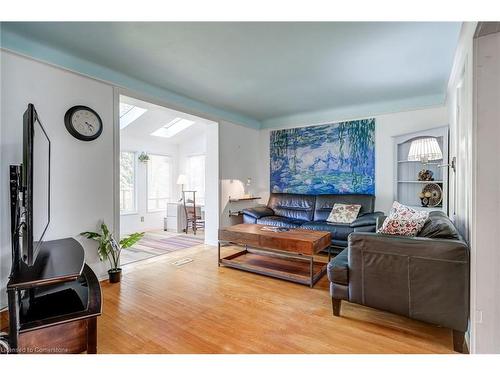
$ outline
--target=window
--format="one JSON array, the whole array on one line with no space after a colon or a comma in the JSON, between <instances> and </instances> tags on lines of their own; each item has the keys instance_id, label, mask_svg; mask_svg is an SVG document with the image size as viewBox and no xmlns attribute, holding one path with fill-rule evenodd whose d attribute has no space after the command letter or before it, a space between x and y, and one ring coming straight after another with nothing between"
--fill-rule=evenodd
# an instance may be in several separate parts
<instances>
[{"instance_id":1,"label":"window","mask_svg":"<svg viewBox=\"0 0 500 375\"><path fill-rule=\"evenodd\" d=\"M155 136L169 138L186 129L193 125L196 122L181 118L176 118L167 124L158 129L154 132L149 135Z\"/></svg>"},{"instance_id":2,"label":"window","mask_svg":"<svg viewBox=\"0 0 500 375\"><path fill-rule=\"evenodd\" d=\"M136 179L135 156L135 152L121 152L120 155L120 213L130 213L136 211Z\"/></svg>"},{"instance_id":3,"label":"window","mask_svg":"<svg viewBox=\"0 0 500 375\"><path fill-rule=\"evenodd\" d=\"M148 211L153 211L166 209L168 200L169 200L171 193L171 180L172 176L171 171L171 160L168 156L149 154L148 169L148 186L147 207Z\"/></svg>"},{"instance_id":4,"label":"window","mask_svg":"<svg viewBox=\"0 0 500 375\"><path fill-rule=\"evenodd\" d=\"M188 157L187 162L187 174L188 184L186 190L196 190L196 202L204 205L205 197L205 155L194 155Z\"/></svg>"},{"instance_id":5,"label":"window","mask_svg":"<svg viewBox=\"0 0 500 375\"><path fill-rule=\"evenodd\" d=\"M148 109L138 107L133 105L121 102L120 105L120 111L119 115L120 119L120 129L122 130L145 113Z\"/></svg>"}]
</instances>

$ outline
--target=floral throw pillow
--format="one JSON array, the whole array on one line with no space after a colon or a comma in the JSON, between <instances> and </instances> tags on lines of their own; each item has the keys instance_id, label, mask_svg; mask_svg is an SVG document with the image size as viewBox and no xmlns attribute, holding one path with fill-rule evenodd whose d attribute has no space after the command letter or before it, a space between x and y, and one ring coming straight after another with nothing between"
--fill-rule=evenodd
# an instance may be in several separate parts
<instances>
[{"instance_id":1,"label":"floral throw pillow","mask_svg":"<svg viewBox=\"0 0 500 375\"><path fill-rule=\"evenodd\" d=\"M357 217L361 208L361 205L355 204L345 204L335 203L329 216L327 219L327 222L340 223L345 223L349 224L353 222Z\"/></svg>"},{"instance_id":2,"label":"floral throw pillow","mask_svg":"<svg viewBox=\"0 0 500 375\"><path fill-rule=\"evenodd\" d=\"M428 217L428 212L424 211L418 211L395 201L388 216L385 220L381 228L378 232L384 234L404 236L416 236L418 232L422 229Z\"/></svg>"}]
</instances>

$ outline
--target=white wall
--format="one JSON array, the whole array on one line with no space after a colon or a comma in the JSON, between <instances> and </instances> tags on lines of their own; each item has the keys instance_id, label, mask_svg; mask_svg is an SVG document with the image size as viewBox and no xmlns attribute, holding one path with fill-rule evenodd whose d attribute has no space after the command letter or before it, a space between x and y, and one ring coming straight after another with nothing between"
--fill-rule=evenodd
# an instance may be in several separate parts
<instances>
[{"instance_id":1,"label":"white wall","mask_svg":"<svg viewBox=\"0 0 500 375\"><path fill-rule=\"evenodd\" d=\"M222 121L219 126L220 169L221 189L220 202L221 220L220 225L223 227L236 223L228 215L230 209L236 211L248 206L254 205L258 203L253 201L236 203L229 203L229 197L242 197L245 193L256 195L266 190L261 178L261 159L259 141L260 131ZM247 189L246 184L247 178L252 178L252 185Z\"/></svg>"},{"instance_id":2,"label":"white wall","mask_svg":"<svg viewBox=\"0 0 500 375\"><path fill-rule=\"evenodd\" d=\"M447 96L446 103L448 114L450 129L449 155L451 161L454 156L457 160L456 171L449 169L449 210L450 216L461 233L470 244L471 254L470 260L471 264L470 269L471 284L470 291L470 299L471 303L469 332L466 337L470 351L475 352L475 330L476 313L475 302L476 288L475 284L476 264L476 248L471 228L472 224L473 171L472 166L474 158L473 152L474 144L473 109L473 38L477 23L468 23L463 24L447 89Z\"/></svg>"},{"instance_id":3,"label":"white wall","mask_svg":"<svg viewBox=\"0 0 500 375\"><path fill-rule=\"evenodd\" d=\"M219 137L219 130L220 126L217 122L207 126L206 131L206 144L205 179L205 243L213 246L217 245L220 218L219 201L220 197L219 193L220 189L219 184L220 176L222 172L222 167L218 164L221 157L220 150L220 145L221 141Z\"/></svg>"},{"instance_id":4,"label":"white wall","mask_svg":"<svg viewBox=\"0 0 500 375\"><path fill-rule=\"evenodd\" d=\"M453 157L457 158L457 164L456 173L450 168L450 176L449 209L450 215L465 238L469 240L470 234L472 188L472 174L471 167L473 157L472 153L473 137L473 39L476 23L464 23L461 32L452 70L448 84L446 106L447 106L450 128L450 141L449 145L450 161Z\"/></svg>"},{"instance_id":5,"label":"white wall","mask_svg":"<svg viewBox=\"0 0 500 375\"><path fill-rule=\"evenodd\" d=\"M104 220L113 228L113 91L111 86L41 63L0 50L2 61L1 104L2 108L1 119L1 152L0 183L4 188L8 183L8 165L21 163L22 153L22 116L29 102L34 104L52 142L51 215L51 222L46 236L46 240L76 236L84 230L95 230L99 220ZM67 109L78 104L87 105L98 112L103 122L103 133L98 139L91 142L82 142L72 137L65 128L63 119ZM9 198L7 189L2 189L0 234L1 232L0 254L2 277L0 281L0 306L6 306L5 287L11 260L9 205ZM87 263L101 276L105 271L105 266L98 261L95 242L78 238L84 246Z\"/></svg>"},{"instance_id":6,"label":"white wall","mask_svg":"<svg viewBox=\"0 0 500 375\"><path fill-rule=\"evenodd\" d=\"M473 255L472 274L473 280L472 287L474 292L472 301L473 317L472 341L473 353L500 353L500 254L498 246L498 235L500 228L498 217L500 210L500 101L500 33L494 33L476 38L474 45L474 70L475 76L474 95L475 142L476 146L473 165L475 172L473 179L473 204L472 243Z\"/></svg>"},{"instance_id":7,"label":"white wall","mask_svg":"<svg viewBox=\"0 0 500 375\"><path fill-rule=\"evenodd\" d=\"M376 117L375 138L375 160L376 164L375 169L375 181L376 209L387 213L391 206L395 196L393 183L394 153L394 148L393 138L400 135L447 125L448 121L446 106L418 110L372 116L368 113L364 118ZM269 172L270 168L269 163L269 138L271 129L262 129L260 132L260 152L261 160L259 170L261 185L259 194L267 199L269 192L270 179ZM344 121L349 119L332 119L322 123ZM299 124L298 126L306 126L312 124ZM285 128L294 127L292 126L286 126Z\"/></svg>"}]
</instances>

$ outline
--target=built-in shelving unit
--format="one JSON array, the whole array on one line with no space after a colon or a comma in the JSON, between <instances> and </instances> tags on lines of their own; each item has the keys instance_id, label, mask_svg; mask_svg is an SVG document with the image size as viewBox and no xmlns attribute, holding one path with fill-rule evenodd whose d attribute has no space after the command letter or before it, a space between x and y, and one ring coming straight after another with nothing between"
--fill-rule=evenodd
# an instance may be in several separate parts
<instances>
[{"instance_id":1,"label":"built-in shelving unit","mask_svg":"<svg viewBox=\"0 0 500 375\"><path fill-rule=\"evenodd\" d=\"M448 199L448 163L448 126L443 126L423 131L407 134L395 137L394 142L394 189L395 195L394 199L401 203L417 209L428 210L441 210L447 213ZM413 140L425 137L435 137L441 149L443 155L443 159L430 161L424 165L421 161L411 161L407 160L411 144ZM419 195L425 185L430 183L436 183L441 187L443 199L441 204L435 207L422 207ZM418 172L423 169L427 169L433 172L434 181L418 181Z\"/></svg>"}]
</instances>

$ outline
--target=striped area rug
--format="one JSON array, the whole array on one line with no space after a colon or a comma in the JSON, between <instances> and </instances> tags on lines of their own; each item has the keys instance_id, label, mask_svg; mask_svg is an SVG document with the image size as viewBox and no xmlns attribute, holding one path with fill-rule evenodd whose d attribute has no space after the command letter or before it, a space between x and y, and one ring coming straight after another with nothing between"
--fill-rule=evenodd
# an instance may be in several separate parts
<instances>
[{"instance_id":1,"label":"striped area rug","mask_svg":"<svg viewBox=\"0 0 500 375\"><path fill-rule=\"evenodd\" d=\"M156 233L146 233L144 237L135 245L127 249L122 250L121 261L122 265L164 254L179 250L196 246L204 243L204 239L203 236L186 235L177 235L169 237L166 237Z\"/></svg>"}]
</instances>

